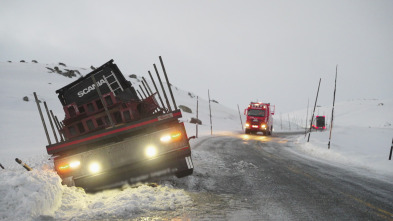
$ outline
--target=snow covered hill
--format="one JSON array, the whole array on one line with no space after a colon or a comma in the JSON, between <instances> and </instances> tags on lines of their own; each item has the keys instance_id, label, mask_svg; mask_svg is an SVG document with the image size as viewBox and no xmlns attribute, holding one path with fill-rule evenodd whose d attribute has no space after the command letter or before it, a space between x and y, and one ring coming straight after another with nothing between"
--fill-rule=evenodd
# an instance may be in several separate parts
<instances>
[{"instance_id":1,"label":"snow covered hill","mask_svg":"<svg viewBox=\"0 0 393 221\"><path fill-rule=\"evenodd\" d=\"M78 188L62 187L60 179L53 170L53 166L45 149L47 142L32 92L37 92L39 100L47 102L49 107L60 120L64 118L62 107L54 91L77 79L67 77L54 71L56 67L64 73L68 70L76 70L83 75L92 71L88 68L69 67L57 64L17 63L0 62L0 74L3 84L0 88L0 162L6 169L0 171L0 220L25 220L49 217L61 219L72 219L83 220L95 217L101 212L104 217L125 217L146 210L161 211L178 209L190 204L190 197L183 191L170 186L151 187L144 185L134 188L126 186L121 190L111 190L91 195ZM348 168L365 168L369 175L381 177L393 175L393 161L387 161L393 134L393 99L390 100L353 100L336 104L334 126L331 149L327 149L329 135L328 131L312 133L310 143L306 142L304 135L297 135L297 142L288 149L294 153ZM242 133L238 110L228 108L221 104L212 102L213 135L220 135L225 132ZM182 105L191 109L192 113L183 112L183 117L189 137L196 134L195 125L188 123L191 118L196 116L197 95L173 86L177 105ZM281 115L277 113L275 117L275 132L290 130L289 125L292 124L291 129L303 131L307 109ZM199 136L210 136L209 102L199 96L199 116L203 124L198 127ZM14 158L19 158L35 169L29 173L15 163ZM330 123L331 107L318 107L317 114L327 115L327 123ZM134 83L138 84L138 79L126 77ZM286 116L294 122L288 122L281 116ZM194 139L191 144L198 143ZM240 107L242 112L245 107Z\"/></svg>"},{"instance_id":2,"label":"snow covered hill","mask_svg":"<svg viewBox=\"0 0 393 221\"><path fill-rule=\"evenodd\" d=\"M370 175L393 176L393 161L388 161L393 135L393 99L383 100L371 99L358 99L337 103L335 107L334 121L331 144L331 149L328 151L329 131L330 127L331 107L318 107L315 114L326 115L327 119L327 130L320 132L315 132L311 134L311 138L308 144L303 136L298 138L298 151L303 154L338 165L348 168L357 167L368 169ZM294 112L289 114L295 118L305 118L307 114L307 109ZM311 114L309 113L309 119Z\"/></svg>"}]
</instances>

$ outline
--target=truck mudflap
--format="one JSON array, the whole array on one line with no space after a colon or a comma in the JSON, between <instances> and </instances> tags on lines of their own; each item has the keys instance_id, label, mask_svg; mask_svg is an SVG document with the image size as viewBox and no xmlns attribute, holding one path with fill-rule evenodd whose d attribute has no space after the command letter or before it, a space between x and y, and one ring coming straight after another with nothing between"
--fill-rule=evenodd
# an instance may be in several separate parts
<instances>
[{"instance_id":1,"label":"truck mudflap","mask_svg":"<svg viewBox=\"0 0 393 221\"><path fill-rule=\"evenodd\" d=\"M193 166L190 147L183 122L169 125L163 129L162 128L150 133L131 137L120 141L108 144L102 145L98 148L72 155L54 158L55 169L63 180L64 184L77 186L89 189L114 183L124 180L129 180L132 182L137 182L145 176L145 179L155 176L160 173L167 174L174 174L178 177L183 177L192 174L193 170Z\"/></svg>"}]
</instances>

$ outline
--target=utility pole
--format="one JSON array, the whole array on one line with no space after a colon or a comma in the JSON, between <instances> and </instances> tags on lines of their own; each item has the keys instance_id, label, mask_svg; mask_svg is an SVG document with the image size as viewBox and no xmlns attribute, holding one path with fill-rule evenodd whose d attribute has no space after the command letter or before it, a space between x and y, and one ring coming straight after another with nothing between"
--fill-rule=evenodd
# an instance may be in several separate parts
<instances>
[{"instance_id":1,"label":"utility pole","mask_svg":"<svg viewBox=\"0 0 393 221\"><path fill-rule=\"evenodd\" d=\"M210 119L211 132L211 136L213 134L212 131L212 121L211 106L211 102L209 89L208 88L208 93L209 105Z\"/></svg>"},{"instance_id":2,"label":"utility pole","mask_svg":"<svg viewBox=\"0 0 393 221\"><path fill-rule=\"evenodd\" d=\"M334 92L333 101L332 113L331 118L330 131L329 136L328 149L330 149L331 139L333 124L334 112L335 102L336 90L337 74L338 65L336 65L336 69L335 82Z\"/></svg>"},{"instance_id":3,"label":"utility pole","mask_svg":"<svg viewBox=\"0 0 393 221\"><path fill-rule=\"evenodd\" d=\"M309 103L309 97L308 99L307 111L306 120L305 133L305 137L307 135L307 131L308 117Z\"/></svg>"},{"instance_id":4,"label":"utility pole","mask_svg":"<svg viewBox=\"0 0 393 221\"><path fill-rule=\"evenodd\" d=\"M244 129L241 116L239 105L237 104L238 109L239 113L240 120L242 129L243 132Z\"/></svg>"},{"instance_id":5,"label":"utility pole","mask_svg":"<svg viewBox=\"0 0 393 221\"><path fill-rule=\"evenodd\" d=\"M291 131L291 126L289 112L288 115L288 121L289 127L289 131Z\"/></svg>"},{"instance_id":6,"label":"utility pole","mask_svg":"<svg viewBox=\"0 0 393 221\"><path fill-rule=\"evenodd\" d=\"M309 135L308 133L308 138L307 142L309 142L310 138L311 131L313 119L314 119L315 110L317 102L319 92L321 80L321 79L320 77L318 88L316 97L315 101L314 108L310 124Z\"/></svg>"},{"instance_id":7,"label":"utility pole","mask_svg":"<svg viewBox=\"0 0 393 221\"><path fill-rule=\"evenodd\" d=\"M197 114L196 117L198 121L199 119L198 114L199 116L199 110L198 112L199 109L198 104L199 98L197 95L197 112L196 110ZM198 122L196 122L196 138L198 138Z\"/></svg>"}]
</instances>

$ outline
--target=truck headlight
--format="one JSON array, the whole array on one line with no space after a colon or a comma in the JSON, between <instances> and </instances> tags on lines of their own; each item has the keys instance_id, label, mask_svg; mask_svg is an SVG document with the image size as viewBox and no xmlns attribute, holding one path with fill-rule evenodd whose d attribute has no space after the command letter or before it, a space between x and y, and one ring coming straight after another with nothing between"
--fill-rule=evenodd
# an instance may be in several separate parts
<instances>
[{"instance_id":1,"label":"truck headlight","mask_svg":"<svg viewBox=\"0 0 393 221\"><path fill-rule=\"evenodd\" d=\"M80 161L71 161L71 162L63 164L58 167L59 171L63 172L67 172L66 171L78 168L80 165Z\"/></svg>"},{"instance_id":2,"label":"truck headlight","mask_svg":"<svg viewBox=\"0 0 393 221\"><path fill-rule=\"evenodd\" d=\"M246 128L249 128L250 125L247 123L245 125Z\"/></svg>"},{"instance_id":3,"label":"truck headlight","mask_svg":"<svg viewBox=\"0 0 393 221\"><path fill-rule=\"evenodd\" d=\"M266 129L266 124L262 124L261 127L262 129Z\"/></svg>"},{"instance_id":4,"label":"truck headlight","mask_svg":"<svg viewBox=\"0 0 393 221\"><path fill-rule=\"evenodd\" d=\"M160 138L160 141L164 143L168 143L172 141L176 141L180 140L182 136L181 137L182 133L179 131L175 132L173 132L169 134L165 135Z\"/></svg>"},{"instance_id":5,"label":"truck headlight","mask_svg":"<svg viewBox=\"0 0 393 221\"><path fill-rule=\"evenodd\" d=\"M94 162L90 164L89 167L89 171L92 173L97 173L101 171L101 167L99 163L95 162Z\"/></svg>"},{"instance_id":6,"label":"truck headlight","mask_svg":"<svg viewBox=\"0 0 393 221\"><path fill-rule=\"evenodd\" d=\"M153 157L157 155L157 149L153 146L148 146L145 151L145 155L148 157Z\"/></svg>"}]
</instances>

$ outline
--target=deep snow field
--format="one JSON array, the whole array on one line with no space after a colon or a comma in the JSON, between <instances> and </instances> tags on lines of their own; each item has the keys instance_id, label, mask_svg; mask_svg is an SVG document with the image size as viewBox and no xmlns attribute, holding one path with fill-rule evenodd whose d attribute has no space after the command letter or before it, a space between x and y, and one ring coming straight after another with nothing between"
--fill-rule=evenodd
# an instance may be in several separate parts
<instances>
[{"instance_id":1,"label":"deep snow field","mask_svg":"<svg viewBox=\"0 0 393 221\"><path fill-rule=\"evenodd\" d=\"M147 185L133 186L124 185L122 189L108 190L94 194L87 194L80 188L62 186L60 179L53 170L53 165L45 149L47 142L32 92L37 92L39 99L47 102L49 107L61 121L64 117L61 105L54 91L77 79L62 76L56 73L49 73L47 68L57 66L61 69L77 69L83 74L89 73L90 69L63 67L56 64L16 63L0 62L0 74L3 84L0 88L0 101L2 102L0 112L0 162L6 169L0 169L0 220L34 220L38 219L49 220L84 220L98 216L120 218L147 211L174 211L192 205L191 198L184 190L175 188L169 184L152 187ZM295 143L288 149L294 153L343 167L355 171L368 171L366 175L393 181L393 161L389 161L388 157L393 136L393 99L385 100L366 100L362 99L336 103L335 118L330 151L327 149L329 130L311 133L310 143L306 140L304 135L295 135ZM227 133L242 133L237 107L229 108L217 103L212 103L213 125L213 134L218 136ZM183 117L189 137L195 135L195 125L187 123L191 117L196 117L196 95L175 87L174 94L178 105L185 105L193 110L192 114L183 112ZM206 99L199 98L199 116L203 124L198 127L199 136L210 136L210 124L208 104ZM276 113L275 124L275 132L290 130L288 121L281 121ZM304 119L308 111L305 109L286 114L294 119ZM327 123L330 124L331 107L319 107L317 112L327 116ZM28 172L14 161L18 157L32 167L34 171ZM304 125L298 120L292 123L291 130L304 131ZM193 151L193 155L203 157L204 152ZM137 84L137 80L128 78L128 73L123 73L128 79ZM191 140L191 148L198 140ZM27 103L22 98L26 96L30 99ZM240 107L242 115L245 107Z\"/></svg>"}]
</instances>

